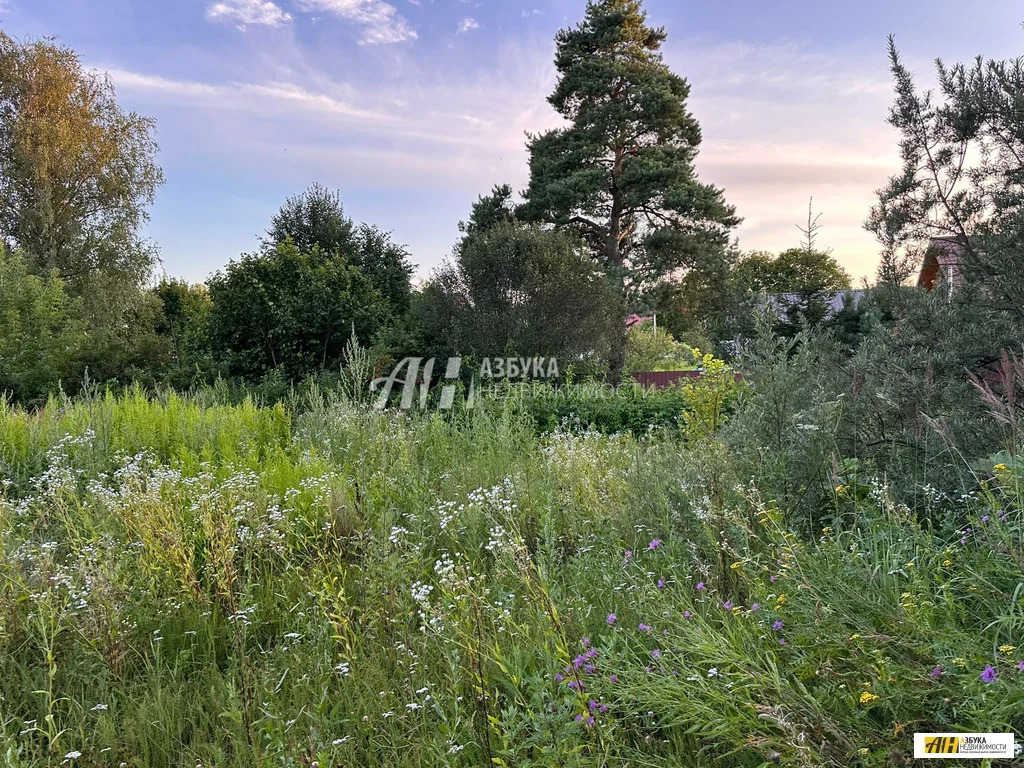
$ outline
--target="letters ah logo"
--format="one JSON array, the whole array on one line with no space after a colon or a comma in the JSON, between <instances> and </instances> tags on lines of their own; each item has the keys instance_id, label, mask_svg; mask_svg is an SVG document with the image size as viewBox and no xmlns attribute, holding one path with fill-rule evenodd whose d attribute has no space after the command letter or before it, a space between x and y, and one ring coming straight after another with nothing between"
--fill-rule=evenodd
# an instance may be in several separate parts
<instances>
[{"instance_id":1,"label":"letters ah logo","mask_svg":"<svg viewBox=\"0 0 1024 768\"><path fill-rule=\"evenodd\" d=\"M930 737L925 739L925 752L929 754L958 754L960 739L957 737L943 737Z\"/></svg>"}]
</instances>

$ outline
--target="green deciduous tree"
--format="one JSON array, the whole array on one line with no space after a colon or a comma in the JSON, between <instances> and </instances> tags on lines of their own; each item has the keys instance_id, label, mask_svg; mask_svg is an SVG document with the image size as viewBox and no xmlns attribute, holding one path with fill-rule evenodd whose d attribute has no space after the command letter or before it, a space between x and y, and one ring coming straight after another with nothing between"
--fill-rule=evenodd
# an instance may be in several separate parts
<instances>
[{"instance_id":1,"label":"green deciduous tree","mask_svg":"<svg viewBox=\"0 0 1024 768\"><path fill-rule=\"evenodd\" d=\"M727 243L729 229L739 222L732 207L726 204L721 190L698 181L693 165L702 136L697 122L685 107L690 85L666 67L659 52L666 35L663 29L649 27L639 0L591 0L581 25L558 33L556 61L559 82L549 101L570 124L530 139L530 176L525 216L577 230L620 295L618 315L624 318L629 297L657 279L719 256ZM621 375L625 349L625 325L616 334L609 359L613 381Z\"/></svg>"},{"instance_id":2,"label":"green deciduous tree","mask_svg":"<svg viewBox=\"0 0 1024 768\"><path fill-rule=\"evenodd\" d=\"M145 282L155 260L153 248L139 236L140 227L147 221L147 208L163 178L157 163L153 120L119 108L109 78L84 68L75 52L46 40L22 44L0 31L0 237L24 252L30 271L45 275L54 269L71 293L84 296L88 310L94 303L98 310ZM100 291L96 285L115 287Z\"/></svg>"},{"instance_id":3,"label":"green deciduous tree","mask_svg":"<svg viewBox=\"0 0 1024 768\"><path fill-rule=\"evenodd\" d=\"M411 287L410 279L412 271L407 250L393 242L389 234L371 225L357 225L345 215L339 193L315 183L302 194L289 198L274 217L267 235L269 244L276 245L291 239L301 252L311 252L315 247L329 255L342 255L350 266L359 268L389 304L390 310L397 317L408 309Z\"/></svg>"},{"instance_id":4,"label":"green deciduous tree","mask_svg":"<svg viewBox=\"0 0 1024 768\"><path fill-rule=\"evenodd\" d=\"M212 373L212 362L210 352L210 320L213 306L206 285L192 285L183 280L163 279L151 292L160 301L161 309L155 328L156 333L167 342L168 362L173 383L191 384L197 375Z\"/></svg>"},{"instance_id":5,"label":"green deciduous tree","mask_svg":"<svg viewBox=\"0 0 1024 768\"><path fill-rule=\"evenodd\" d=\"M0 242L0 394L8 393L23 401L43 397L63 379L80 373L79 355L84 338L82 325L77 318L76 300L68 298L61 280L55 276L40 277L30 274L21 253L9 252Z\"/></svg>"},{"instance_id":6,"label":"green deciduous tree","mask_svg":"<svg viewBox=\"0 0 1024 768\"><path fill-rule=\"evenodd\" d=\"M360 269L351 265L344 257L326 253L317 247L303 252L293 242L287 241L231 262L207 281L212 305L210 320L211 340L215 354L225 360L233 373L254 378L278 368L291 380L322 370L335 368L342 362L345 345L354 330L360 339L371 339L388 316L389 305Z\"/></svg>"},{"instance_id":7,"label":"green deciduous tree","mask_svg":"<svg viewBox=\"0 0 1024 768\"><path fill-rule=\"evenodd\" d=\"M509 186L500 186L478 200L469 221L459 226L465 234L455 248L454 261L436 272L417 303L417 313L434 346L449 353L557 357L566 362L605 356L616 320L615 301L603 274L596 268L585 245L574 233L525 224L516 219Z\"/></svg>"}]
</instances>

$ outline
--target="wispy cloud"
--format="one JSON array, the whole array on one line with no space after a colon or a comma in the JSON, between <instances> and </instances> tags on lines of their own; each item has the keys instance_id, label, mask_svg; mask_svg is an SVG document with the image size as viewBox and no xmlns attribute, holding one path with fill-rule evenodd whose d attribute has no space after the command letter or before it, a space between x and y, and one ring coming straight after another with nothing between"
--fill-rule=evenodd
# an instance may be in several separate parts
<instances>
[{"instance_id":1,"label":"wispy cloud","mask_svg":"<svg viewBox=\"0 0 1024 768\"><path fill-rule=\"evenodd\" d=\"M305 11L330 13L341 18L359 25L362 29L361 44L388 44L397 43L418 38L416 31L394 6L382 0L300 0L299 7Z\"/></svg>"},{"instance_id":2,"label":"wispy cloud","mask_svg":"<svg viewBox=\"0 0 1024 768\"><path fill-rule=\"evenodd\" d=\"M551 44L505 43L498 48L495 66L441 76L422 64L416 49L402 49L400 75L388 80L342 81L323 69L320 57L298 53L284 66L239 82L197 82L115 70L110 76L134 107L181 115L183 125L204 127L188 134L189 153L211 157L237 168L269 167L293 184L313 178L358 178L363 187L465 196L467 203L496 183L507 182L521 190L529 179L524 134L541 132L562 123L546 100L555 83ZM722 186L744 220L737 233L744 249L782 250L800 239L795 225L805 218L809 197L823 214L822 244L833 248L838 259L854 276L874 273L879 247L862 227L876 190L898 167L894 132L884 122L891 98L884 57L810 53L799 45L754 46L714 45L683 39L666 51L666 62L692 83L690 106L706 137L696 164L702 180Z\"/></svg>"},{"instance_id":3,"label":"wispy cloud","mask_svg":"<svg viewBox=\"0 0 1024 768\"><path fill-rule=\"evenodd\" d=\"M222 21L233 22L241 26L253 25L279 26L291 22L291 16L280 7L269 0L221 0L214 3L207 8L207 18L212 21Z\"/></svg>"},{"instance_id":4,"label":"wispy cloud","mask_svg":"<svg viewBox=\"0 0 1024 768\"><path fill-rule=\"evenodd\" d=\"M458 34L461 34L481 28L479 22L472 18L465 18L460 20L457 31Z\"/></svg>"}]
</instances>

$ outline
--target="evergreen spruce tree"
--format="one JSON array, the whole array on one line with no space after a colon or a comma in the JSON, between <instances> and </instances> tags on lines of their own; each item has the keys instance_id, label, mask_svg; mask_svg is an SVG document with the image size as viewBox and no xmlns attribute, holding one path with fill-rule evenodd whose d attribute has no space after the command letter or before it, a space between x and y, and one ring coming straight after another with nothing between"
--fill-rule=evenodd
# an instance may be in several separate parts
<instances>
[{"instance_id":1,"label":"evergreen spruce tree","mask_svg":"<svg viewBox=\"0 0 1024 768\"><path fill-rule=\"evenodd\" d=\"M729 229L739 223L733 208L725 203L722 190L698 181L693 165L701 139L700 126L685 106L690 90L686 80L668 70L659 51L667 35L663 29L649 27L640 0L591 0L581 25L558 32L556 62L560 82L548 101L570 124L529 139L531 177L522 216L575 229L586 239L594 257L613 284L624 321L631 297L664 276L675 274L721 256L728 241ZM615 384L621 379L627 331L622 321L610 353L610 377Z\"/></svg>"}]
</instances>

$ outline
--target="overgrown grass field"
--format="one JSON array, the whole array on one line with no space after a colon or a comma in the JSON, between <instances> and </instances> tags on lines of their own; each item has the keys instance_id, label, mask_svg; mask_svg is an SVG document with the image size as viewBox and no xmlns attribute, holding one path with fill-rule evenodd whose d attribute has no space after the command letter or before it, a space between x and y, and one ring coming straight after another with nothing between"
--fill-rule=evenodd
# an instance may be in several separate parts
<instances>
[{"instance_id":1,"label":"overgrown grass field","mask_svg":"<svg viewBox=\"0 0 1024 768\"><path fill-rule=\"evenodd\" d=\"M758 486L758 468L737 460L727 442L657 432L644 436L561 430L542 435L521 411L492 403L452 418L377 412L315 393L300 407L218 404L210 397L132 393L58 400L33 413L0 403L0 762L8 766L711 766L884 766L909 764L914 730L1024 731L1024 559L1021 478L1012 462L995 466L956 496L935 490L925 511L892 500L885 477L856 476L837 485L811 534Z\"/></svg>"}]
</instances>

